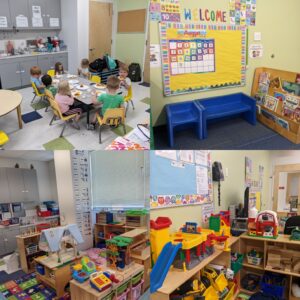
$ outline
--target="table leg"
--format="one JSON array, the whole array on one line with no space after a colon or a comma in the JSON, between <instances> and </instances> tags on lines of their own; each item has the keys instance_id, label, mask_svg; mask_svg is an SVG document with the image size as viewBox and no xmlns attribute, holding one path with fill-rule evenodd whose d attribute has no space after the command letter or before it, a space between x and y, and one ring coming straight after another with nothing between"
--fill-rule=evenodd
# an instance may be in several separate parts
<instances>
[{"instance_id":1,"label":"table leg","mask_svg":"<svg viewBox=\"0 0 300 300\"><path fill-rule=\"evenodd\" d=\"M22 129L23 127L22 119L21 114L21 106L20 104L17 108L17 112L18 118L19 128Z\"/></svg>"}]
</instances>

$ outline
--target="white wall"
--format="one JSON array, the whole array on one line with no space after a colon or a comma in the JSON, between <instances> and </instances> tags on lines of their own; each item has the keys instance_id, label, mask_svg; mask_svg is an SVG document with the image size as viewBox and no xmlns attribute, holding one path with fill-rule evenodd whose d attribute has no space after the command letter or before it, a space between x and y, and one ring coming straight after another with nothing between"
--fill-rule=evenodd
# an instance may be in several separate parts
<instances>
[{"instance_id":1,"label":"white wall","mask_svg":"<svg viewBox=\"0 0 300 300\"><path fill-rule=\"evenodd\" d=\"M56 177L58 201L60 210L61 220L62 225L71 224L76 223L75 214L75 207L73 190L72 173L71 159L71 155L70 151L54 151L54 160Z\"/></svg>"},{"instance_id":2,"label":"white wall","mask_svg":"<svg viewBox=\"0 0 300 300\"><path fill-rule=\"evenodd\" d=\"M68 47L69 55L69 72L75 74L82 58L87 58L89 53L89 0L61 0L62 14L62 28L60 36L65 42Z\"/></svg>"},{"instance_id":3,"label":"white wall","mask_svg":"<svg viewBox=\"0 0 300 300\"><path fill-rule=\"evenodd\" d=\"M17 162L20 168L30 168L31 163L37 171L37 175L39 194L40 202L51 200L57 201L56 179L51 168L51 162L47 162L30 160L17 159L5 158L0 158L0 167L5 167L14 168Z\"/></svg>"}]
</instances>

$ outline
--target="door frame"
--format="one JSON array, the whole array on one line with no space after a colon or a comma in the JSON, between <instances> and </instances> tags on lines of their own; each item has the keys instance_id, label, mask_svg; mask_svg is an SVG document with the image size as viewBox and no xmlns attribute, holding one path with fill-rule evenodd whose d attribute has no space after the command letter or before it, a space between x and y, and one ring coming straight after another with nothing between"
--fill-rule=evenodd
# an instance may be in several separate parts
<instances>
[{"instance_id":1,"label":"door frame","mask_svg":"<svg viewBox=\"0 0 300 300\"><path fill-rule=\"evenodd\" d=\"M91 1L103 3L110 3L113 5L113 9L112 26L112 34L111 51L111 56L116 59L115 56L116 50L115 52L116 47L116 43L117 25L118 20L117 17L118 17L116 11L117 13L117 6L116 1L112 0L89 0L89 4ZM90 42L89 40L89 44L90 46Z\"/></svg>"},{"instance_id":2,"label":"door frame","mask_svg":"<svg viewBox=\"0 0 300 300\"><path fill-rule=\"evenodd\" d=\"M148 30L150 30L150 11L150 0L148 3L146 18L145 34L144 51L143 63L142 70L142 83L144 80L144 69L146 58L147 53L146 46L148 42L150 48L150 31L149 34L149 41L148 38ZM149 67L149 73L150 71L150 65Z\"/></svg>"}]
</instances>

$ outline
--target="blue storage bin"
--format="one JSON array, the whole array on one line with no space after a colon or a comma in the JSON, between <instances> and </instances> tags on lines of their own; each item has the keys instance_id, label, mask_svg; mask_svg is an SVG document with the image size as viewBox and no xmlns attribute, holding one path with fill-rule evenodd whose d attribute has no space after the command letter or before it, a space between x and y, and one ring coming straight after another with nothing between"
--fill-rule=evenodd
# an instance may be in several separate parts
<instances>
[{"instance_id":1,"label":"blue storage bin","mask_svg":"<svg viewBox=\"0 0 300 300\"><path fill-rule=\"evenodd\" d=\"M263 292L267 294L273 295L279 297L283 299L285 294L286 285L287 281L285 276L279 274L269 273L265 273L262 278L260 285Z\"/></svg>"},{"instance_id":2,"label":"blue storage bin","mask_svg":"<svg viewBox=\"0 0 300 300\"><path fill-rule=\"evenodd\" d=\"M36 270L39 274L44 275L45 275L45 270L44 266L40 265L41 264L36 264Z\"/></svg>"}]
</instances>

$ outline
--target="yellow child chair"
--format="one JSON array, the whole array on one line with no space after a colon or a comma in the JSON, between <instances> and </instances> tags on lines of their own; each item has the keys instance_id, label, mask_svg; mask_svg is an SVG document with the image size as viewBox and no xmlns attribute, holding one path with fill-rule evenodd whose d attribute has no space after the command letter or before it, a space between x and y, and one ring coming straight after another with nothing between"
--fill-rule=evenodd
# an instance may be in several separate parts
<instances>
[{"instance_id":1,"label":"yellow child chair","mask_svg":"<svg viewBox=\"0 0 300 300\"><path fill-rule=\"evenodd\" d=\"M45 94L41 93L36 86L35 83L31 82L33 90L34 96L31 102L32 103L33 103L36 97L40 97L41 100L43 100L45 96Z\"/></svg>"},{"instance_id":2,"label":"yellow child chair","mask_svg":"<svg viewBox=\"0 0 300 300\"><path fill-rule=\"evenodd\" d=\"M128 90L127 96L125 98L124 96L124 101L126 104L126 109L125 116L127 116L127 114L129 107L129 103L131 103L133 110L135 109L134 104L132 99L133 95L132 90L132 86L130 86Z\"/></svg>"},{"instance_id":3,"label":"yellow child chair","mask_svg":"<svg viewBox=\"0 0 300 300\"><path fill-rule=\"evenodd\" d=\"M96 83L96 84L100 84L101 82L101 77L97 75L92 75L90 81Z\"/></svg>"},{"instance_id":4,"label":"yellow child chair","mask_svg":"<svg viewBox=\"0 0 300 300\"><path fill-rule=\"evenodd\" d=\"M125 109L123 108L114 108L112 109L108 109L105 113L103 117L101 117L98 113L97 115L97 119L99 126L99 142L101 145L102 141L101 136L102 127L106 125L109 126L117 127L120 125L122 125L124 131L124 135L126 134L125 119Z\"/></svg>"},{"instance_id":5,"label":"yellow child chair","mask_svg":"<svg viewBox=\"0 0 300 300\"><path fill-rule=\"evenodd\" d=\"M51 70L53 69L49 70L48 70L47 74L52 77L56 76L55 75L55 70Z\"/></svg>"},{"instance_id":6,"label":"yellow child chair","mask_svg":"<svg viewBox=\"0 0 300 300\"><path fill-rule=\"evenodd\" d=\"M0 130L0 150L3 150L2 146L3 146L9 142L9 138L6 133Z\"/></svg>"},{"instance_id":7,"label":"yellow child chair","mask_svg":"<svg viewBox=\"0 0 300 300\"><path fill-rule=\"evenodd\" d=\"M60 109L51 92L47 90L45 90L46 97L47 97L50 103L50 105L53 111L53 117L51 120L49 125L51 126L53 122L57 118L63 121L64 123L64 125L60 135L60 137L63 137L63 134L68 122L72 121L73 122L74 122L76 117L77 117L77 114L67 115L69 116L63 116Z\"/></svg>"}]
</instances>

